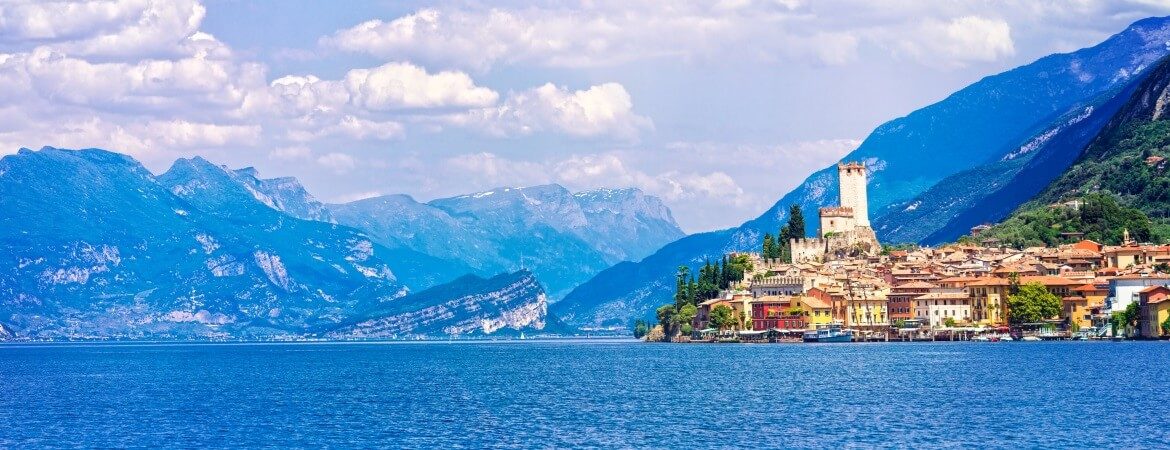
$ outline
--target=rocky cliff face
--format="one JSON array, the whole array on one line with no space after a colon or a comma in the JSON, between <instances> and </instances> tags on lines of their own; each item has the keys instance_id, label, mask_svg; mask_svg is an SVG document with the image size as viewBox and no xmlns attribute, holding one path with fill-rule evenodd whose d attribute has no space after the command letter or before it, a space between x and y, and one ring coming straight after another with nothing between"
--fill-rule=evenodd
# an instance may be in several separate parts
<instances>
[{"instance_id":1,"label":"rocky cliff face","mask_svg":"<svg viewBox=\"0 0 1170 450\"><path fill-rule=\"evenodd\" d=\"M260 179L257 171L251 167L232 171L238 181L248 186L258 199L273 208L298 218L331 223L336 223L327 207L308 192L300 182L295 177L283 177L267 179Z\"/></svg>"},{"instance_id":2,"label":"rocky cliff face","mask_svg":"<svg viewBox=\"0 0 1170 450\"><path fill-rule=\"evenodd\" d=\"M525 270L509 274L502 274L489 279L467 276L446 284L381 305L340 326L325 335L331 338L384 338L397 339L421 337L436 337L530 333L545 330L549 323L547 296L534 276Z\"/></svg>"}]
</instances>

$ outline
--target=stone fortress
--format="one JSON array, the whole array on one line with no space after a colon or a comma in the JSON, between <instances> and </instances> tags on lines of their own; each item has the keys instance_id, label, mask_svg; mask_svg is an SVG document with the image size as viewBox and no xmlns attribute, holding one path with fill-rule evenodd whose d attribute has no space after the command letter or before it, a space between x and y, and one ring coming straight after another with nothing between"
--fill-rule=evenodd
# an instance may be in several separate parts
<instances>
[{"instance_id":1,"label":"stone fortress","mask_svg":"<svg viewBox=\"0 0 1170 450\"><path fill-rule=\"evenodd\" d=\"M790 243L793 263L810 262L820 262L847 257L875 256L882 250L868 219L867 192L867 169L863 164L856 162L838 163L839 189L839 205L819 208L819 229L817 238L793 239Z\"/></svg>"}]
</instances>

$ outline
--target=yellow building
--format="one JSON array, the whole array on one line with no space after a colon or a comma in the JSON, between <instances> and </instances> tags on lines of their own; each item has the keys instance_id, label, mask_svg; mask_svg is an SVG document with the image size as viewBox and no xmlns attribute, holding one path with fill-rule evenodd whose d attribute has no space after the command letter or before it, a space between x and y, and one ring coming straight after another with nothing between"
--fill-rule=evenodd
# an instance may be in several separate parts
<instances>
[{"instance_id":1,"label":"yellow building","mask_svg":"<svg viewBox=\"0 0 1170 450\"><path fill-rule=\"evenodd\" d=\"M1072 289L1070 295L1062 298L1062 306L1061 319L1065 320L1069 325L1078 328L1085 328L1093 326L1092 319L1094 311L1100 311L1108 294L1108 285L1087 284Z\"/></svg>"},{"instance_id":2,"label":"yellow building","mask_svg":"<svg viewBox=\"0 0 1170 450\"><path fill-rule=\"evenodd\" d=\"M829 324L832 320L832 316L831 305L823 300L815 297L807 296L801 296L796 298L798 298L802 308L807 312L806 316L809 329L815 329L817 325Z\"/></svg>"},{"instance_id":3,"label":"yellow building","mask_svg":"<svg viewBox=\"0 0 1170 450\"><path fill-rule=\"evenodd\" d=\"M887 329L890 325L887 304L888 306L887 298L883 295L864 298L855 298L846 300L846 320L845 327L850 328L871 329L876 328Z\"/></svg>"},{"instance_id":4,"label":"yellow building","mask_svg":"<svg viewBox=\"0 0 1170 450\"><path fill-rule=\"evenodd\" d=\"M1140 312L1138 330L1141 336L1147 338L1167 337L1170 333L1165 333L1162 326L1170 317L1170 288L1163 286L1151 286L1139 291L1139 300Z\"/></svg>"}]
</instances>

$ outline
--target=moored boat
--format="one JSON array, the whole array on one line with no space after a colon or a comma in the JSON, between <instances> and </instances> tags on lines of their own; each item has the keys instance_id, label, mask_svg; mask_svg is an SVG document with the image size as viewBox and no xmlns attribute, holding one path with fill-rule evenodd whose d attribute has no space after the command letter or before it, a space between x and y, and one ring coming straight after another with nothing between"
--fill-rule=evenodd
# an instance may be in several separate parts
<instances>
[{"instance_id":1,"label":"moored boat","mask_svg":"<svg viewBox=\"0 0 1170 450\"><path fill-rule=\"evenodd\" d=\"M827 325L818 325L816 329L808 331L803 334L803 338L804 342L826 343L849 342L853 341L853 331L844 329L840 323L835 322Z\"/></svg>"}]
</instances>

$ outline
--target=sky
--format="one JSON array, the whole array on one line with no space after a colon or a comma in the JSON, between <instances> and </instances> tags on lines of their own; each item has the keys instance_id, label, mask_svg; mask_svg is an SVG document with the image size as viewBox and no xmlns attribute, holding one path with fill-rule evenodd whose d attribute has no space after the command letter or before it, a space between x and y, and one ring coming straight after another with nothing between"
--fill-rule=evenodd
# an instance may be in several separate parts
<instances>
[{"instance_id":1,"label":"sky","mask_svg":"<svg viewBox=\"0 0 1170 450\"><path fill-rule=\"evenodd\" d=\"M757 216L807 176L852 151L876 126L942 99L972 82L1050 54L1091 46L1144 17L1170 15L1170 1L1139 0L995 1L883 1L793 0L508 2L504 1L353 1L119 0L84 2L0 1L0 154L14 154L20 147L103 148L131 155L159 174L178 158L200 155L231 168L255 166L264 177L297 176L323 202L344 202L378 195L406 193L421 201L502 187L558 183L572 190L635 187L663 199L687 233L730 227Z\"/></svg>"}]
</instances>

